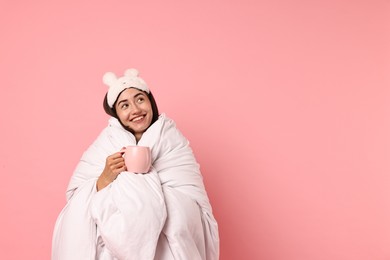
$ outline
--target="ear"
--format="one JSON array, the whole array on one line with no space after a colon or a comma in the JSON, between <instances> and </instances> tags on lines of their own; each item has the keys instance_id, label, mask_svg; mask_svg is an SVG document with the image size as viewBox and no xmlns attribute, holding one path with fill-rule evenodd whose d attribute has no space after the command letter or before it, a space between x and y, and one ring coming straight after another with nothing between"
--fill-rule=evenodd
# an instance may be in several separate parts
<instances>
[{"instance_id":1,"label":"ear","mask_svg":"<svg viewBox=\"0 0 390 260\"><path fill-rule=\"evenodd\" d=\"M125 76L132 77L138 77L139 73L138 70L131 68L132 69L127 69L124 73Z\"/></svg>"},{"instance_id":2,"label":"ear","mask_svg":"<svg viewBox=\"0 0 390 260\"><path fill-rule=\"evenodd\" d=\"M112 72L108 72L104 74L103 79L103 83L110 87L117 79L116 75Z\"/></svg>"}]
</instances>

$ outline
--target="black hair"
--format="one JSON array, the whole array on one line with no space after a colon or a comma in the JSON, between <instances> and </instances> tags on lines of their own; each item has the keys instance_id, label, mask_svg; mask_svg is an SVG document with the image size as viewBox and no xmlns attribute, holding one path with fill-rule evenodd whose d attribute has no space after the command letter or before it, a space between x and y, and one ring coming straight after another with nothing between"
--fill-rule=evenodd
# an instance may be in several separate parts
<instances>
[{"instance_id":1,"label":"black hair","mask_svg":"<svg viewBox=\"0 0 390 260\"><path fill-rule=\"evenodd\" d=\"M108 105L107 96L108 93L106 93L106 94L103 101L103 107L105 112L109 115L118 119L118 120L125 129L131 132L134 132L126 126L122 124L122 123L117 115L115 107L117 100L114 103L112 108ZM159 113L158 109L157 104L153 95L152 92L146 93L148 92L142 91L146 94L150 101L152 109L153 115L151 123L151 125L158 120L159 117ZM124 90L117 96L119 97L120 95Z\"/></svg>"}]
</instances>

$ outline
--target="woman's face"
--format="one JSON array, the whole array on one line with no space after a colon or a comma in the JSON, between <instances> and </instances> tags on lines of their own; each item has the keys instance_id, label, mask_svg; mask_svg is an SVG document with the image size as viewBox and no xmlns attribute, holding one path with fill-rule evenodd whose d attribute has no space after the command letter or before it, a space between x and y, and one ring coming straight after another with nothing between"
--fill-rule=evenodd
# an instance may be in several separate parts
<instances>
[{"instance_id":1,"label":"woman's face","mask_svg":"<svg viewBox=\"0 0 390 260\"><path fill-rule=\"evenodd\" d=\"M116 112L118 117L122 124L126 126L132 130L138 142L142 135L150 125L153 117L153 113L150 101L146 93L137 89L133 88L128 88L122 92L119 96L115 105Z\"/></svg>"}]
</instances>

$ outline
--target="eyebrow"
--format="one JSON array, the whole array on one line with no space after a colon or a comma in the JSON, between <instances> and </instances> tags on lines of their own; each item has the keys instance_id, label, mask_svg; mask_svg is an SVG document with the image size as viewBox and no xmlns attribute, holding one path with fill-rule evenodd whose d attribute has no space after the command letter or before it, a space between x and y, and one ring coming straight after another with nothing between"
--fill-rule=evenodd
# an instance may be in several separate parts
<instances>
[{"instance_id":1,"label":"eyebrow","mask_svg":"<svg viewBox=\"0 0 390 260\"><path fill-rule=\"evenodd\" d=\"M133 100L134 99L141 95L144 96L145 96L145 94L141 92L139 93L137 93L137 94L133 96ZM117 103L117 107L118 106L123 102L127 102L128 100L129 99L124 99L120 101Z\"/></svg>"}]
</instances>

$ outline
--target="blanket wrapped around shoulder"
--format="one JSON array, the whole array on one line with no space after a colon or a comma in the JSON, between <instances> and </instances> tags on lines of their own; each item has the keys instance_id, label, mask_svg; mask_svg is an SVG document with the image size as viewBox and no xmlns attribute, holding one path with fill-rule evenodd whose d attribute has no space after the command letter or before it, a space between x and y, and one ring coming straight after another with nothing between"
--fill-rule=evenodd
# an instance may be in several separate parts
<instances>
[{"instance_id":1,"label":"blanket wrapped around shoulder","mask_svg":"<svg viewBox=\"0 0 390 260\"><path fill-rule=\"evenodd\" d=\"M108 187L96 192L96 181L104 169L106 158L125 146L136 145L135 137L123 128L117 119L109 118L109 124L83 155L71 179L66 193L67 203L58 218L54 229L52 251L52 260L126 259L140 260L157 259L166 260L170 259L209 260L219 259L219 240L217 223L213 216L200 171L188 141L180 132L173 121L163 114L159 118L143 135L138 145L151 147L153 168L146 174L136 174L123 171Z\"/></svg>"}]
</instances>

